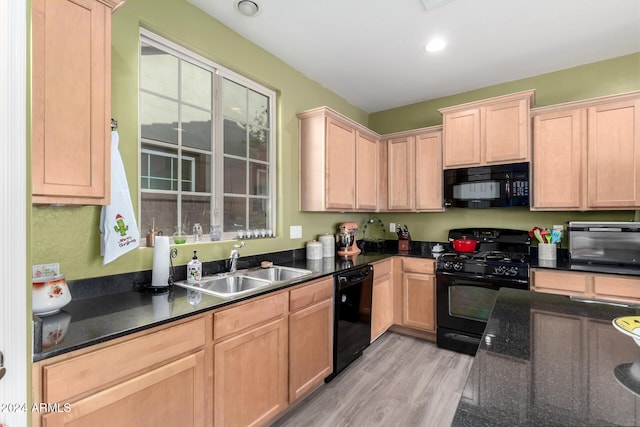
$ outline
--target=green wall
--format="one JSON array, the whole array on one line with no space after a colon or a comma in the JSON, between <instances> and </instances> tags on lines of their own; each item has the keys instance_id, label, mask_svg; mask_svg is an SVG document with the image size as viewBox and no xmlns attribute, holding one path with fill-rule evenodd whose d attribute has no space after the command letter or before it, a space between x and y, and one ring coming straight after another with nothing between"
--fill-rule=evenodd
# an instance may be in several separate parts
<instances>
[{"instance_id":1,"label":"green wall","mask_svg":"<svg viewBox=\"0 0 640 427\"><path fill-rule=\"evenodd\" d=\"M458 95L368 115L247 40L183 0L128 0L113 16L112 41L112 116L119 121L120 146L136 210L138 185L138 28L142 26L201 54L276 91L277 95L277 163L277 238L247 241L240 254L248 255L303 247L305 242L324 232L335 232L337 223L352 219L363 224L369 214L340 214L302 213L298 211L298 128L295 113L325 104L380 133L404 130L438 124L441 120L437 108L531 88L537 89L538 106L639 89L640 54L625 57L482 89ZM32 213L32 263L60 262L63 273L70 279L95 277L148 269L152 266L152 248L142 248L132 251L104 267L99 252L99 207L70 207L34 206ZM484 211L455 209L444 213L416 214L379 214L386 224L391 221L409 225L415 240L443 240L449 228L474 225L526 228L536 225L548 226L571 219L632 219L635 212L581 213L534 213L518 209ZM186 264L194 247L203 261L227 258L233 242L217 242L183 246L175 264ZM303 225L302 239L289 239L290 225ZM143 235L147 226L139 224Z\"/></svg>"}]
</instances>

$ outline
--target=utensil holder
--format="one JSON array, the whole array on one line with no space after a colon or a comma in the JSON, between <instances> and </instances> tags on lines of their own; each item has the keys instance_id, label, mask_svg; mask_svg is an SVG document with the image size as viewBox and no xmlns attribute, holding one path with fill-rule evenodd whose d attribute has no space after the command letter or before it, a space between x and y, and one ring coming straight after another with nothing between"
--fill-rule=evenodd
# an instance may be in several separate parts
<instances>
[{"instance_id":1,"label":"utensil holder","mask_svg":"<svg viewBox=\"0 0 640 427\"><path fill-rule=\"evenodd\" d=\"M557 260L557 248L555 243L538 243L538 258L541 260Z\"/></svg>"}]
</instances>

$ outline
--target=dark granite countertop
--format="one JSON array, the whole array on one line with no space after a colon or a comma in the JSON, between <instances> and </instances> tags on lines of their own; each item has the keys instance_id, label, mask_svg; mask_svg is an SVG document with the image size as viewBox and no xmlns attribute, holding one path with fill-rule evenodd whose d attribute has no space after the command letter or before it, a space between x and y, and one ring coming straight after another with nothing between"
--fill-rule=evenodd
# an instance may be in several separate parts
<instances>
[{"instance_id":1,"label":"dark granite countertop","mask_svg":"<svg viewBox=\"0 0 640 427\"><path fill-rule=\"evenodd\" d=\"M174 285L163 290L153 290L134 282L145 282L145 278L135 274L114 276L83 281L82 285L75 283L70 287L73 297L72 301L57 314L42 317L34 316L34 324L35 334L41 331L42 340L41 351L37 351L38 345L34 342L34 362L184 318L299 284L387 258L395 254L369 253L347 259L339 257L316 260L305 260L303 251L301 259L299 253L287 258L277 255L271 256L267 254L254 257L253 261L259 264L259 260L273 260L276 264L312 270L313 274L297 281L262 288L252 293L233 298L221 298L202 293L197 299L180 286ZM88 294L87 288L100 288L103 293L99 295ZM215 274L211 266L206 266L204 274ZM106 291L115 287L120 291ZM180 281L186 277L176 277ZM240 264L241 269L248 266ZM247 263L247 257L241 261ZM150 275L146 281L150 282Z\"/></svg>"},{"instance_id":2,"label":"dark granite countertop","mask_svg":"<svg viewBox=\"0 0 640 427\"><path fill-rule=\"evenodd\" d=\"M617 331L610 321L619 316L640 315L640 310L604 304L576 302L564 296L504 288L500 291L464 388L452 425L457 426L573 426L640 425L640 347L629 337Z\"/></svg>"}]
</instances>

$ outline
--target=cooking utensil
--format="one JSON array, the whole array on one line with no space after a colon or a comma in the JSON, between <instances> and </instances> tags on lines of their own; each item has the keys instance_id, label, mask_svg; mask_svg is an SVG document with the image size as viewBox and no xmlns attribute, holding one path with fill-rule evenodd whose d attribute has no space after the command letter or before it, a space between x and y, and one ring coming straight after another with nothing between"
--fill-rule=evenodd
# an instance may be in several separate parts
<instances>
[{"instance_id":1,"label":"cooking utensil","mask_svg":"<svg viewBox=\"0 0 640 427\"><path fill-rule=\"evenodd\" d=\"M544 243L544 241L542 237L541 232L539 228L537 228L533 230L534 235L538 241L540 243Z\"/></svg>"},{"instance_id":2,"label":"cooking utensil","mask_svg":"<svg viewBox=\"0 0 640 427\"><path fill-rule=\"evenodd\" d=\"M561 239L562 233L558 230L552 230L551 233L551 243L556 243L560 241Z\"/></svg>"},{"instance_id":3,"label":"cooking utensil","mask_svg":"<svg viewBox=\"0 0 640 427\"><path fill-rule=\"evenodd\" d=\"M469 239L465 235L460 239L449 239L453 246L455 251L460 252L471 252L475 251L476 247L479 242L475 240Z\"/></svg>"}]
</instances>

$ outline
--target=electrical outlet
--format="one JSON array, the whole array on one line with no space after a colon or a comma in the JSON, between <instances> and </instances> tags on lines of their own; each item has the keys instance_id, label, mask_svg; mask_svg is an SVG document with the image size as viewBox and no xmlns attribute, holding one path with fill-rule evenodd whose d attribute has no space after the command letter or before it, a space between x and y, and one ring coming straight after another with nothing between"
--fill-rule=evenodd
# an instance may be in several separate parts
<instances>
[{"instance_id":1,"label":"electrical outlet","mask_svg":"<svg viewBox=\"0 0 640 427\"><path fill-rule=\"evenodd\" d=\"M391 233L395 233L396 231L396 224L392 222L391 222L389 226L389 229Z\"/></svg>"},{"instance_id":2,"label":"electrical outlet","mask_svg":"<svg viewBox=\"0 0 640 427\"><path fill-rule=\"evenodd\" d=\"M302 226L298 225L296 226L290 226L290 239L297 239L302 238Z\"/></svg>"},{"instance_id":3,"label":"electrical outlet","mask_svg":"<svg viewBox=\"0 0 640 427\"><path fill-rule=\"evenodd\" d=\"M553 225L553 230L557 230L561 232L565 231L564 230L564 226L562 225Z\"/></svg>"}]
</instances>

